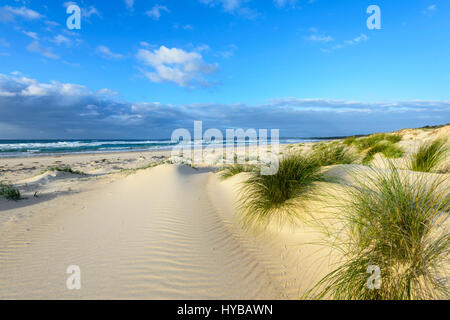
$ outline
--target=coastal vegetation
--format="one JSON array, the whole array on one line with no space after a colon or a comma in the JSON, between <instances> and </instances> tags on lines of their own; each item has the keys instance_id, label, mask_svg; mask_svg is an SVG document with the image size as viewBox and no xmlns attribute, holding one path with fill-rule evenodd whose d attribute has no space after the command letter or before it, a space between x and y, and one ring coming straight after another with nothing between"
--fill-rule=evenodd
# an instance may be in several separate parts
<instances>
[{"instance_id":1,"label":"coastal vegetation","mask_svg":"<svg viewBox=\"0 0 450 320\"><path fill-rule=\"evenodd\" d=\"M156 162L152 162L137 168L122 168L120 171L120 172L128 175L137 173L137 172L155 167L159 165L160 164Z\"/></svg>"},{"instance_id":2,"label":"coastal vegetation","mask_svg":"<svg viewBox=\"0 0 450 320\"><path fill-rule=\"evenodd\" d=\"M86 173L82 172L81 171L72 169L70 166L56 166L52 167L48 167L44 172L50 171L57 172L62 172L74 174L81 175L86 175Z\"/></svg>"},{"instance_id":3,"label":"coastal vegetation","mask_svg":"<svg viewBox=\"0 0 450 320\"><path fill-rule=\"evenodd\" d=\"M443 163L446 159L449 150L449 146L445 139L440 138L432 141L424 142L412 156L410 160L409 166L411 170L421 172L432 172L437 170Z\"/></svg>"},{"instance_id":4,"label":"coastal vegetation","mask_svg":"<svg viewBox=\"0 0 450 320\"><path fill-rule=\"evenodd\" d=\"M317 298L352 299L378 299L399 300L449 298L449 290L445 280L445 272L450 246L450 236L445 224L449 211L448 187L444 178L405 174L392 166L386 171L373 169L368 173L355 178L356 184L347 188L347 200L341 209L337 218L343 227L342 231L329 240L332 248L343 253L344 261L320 281L315 288L320 292L312 297ZM381 271L379 288L370 287L368 272L370 266L374 266Z\"/></svg>"},{"instance_id":5,"label":"coastal vegetation","mask_svg":"<svg viewBox=\"0 0 450 320\"><path fill-rule=\"evenodd\" d=\"M17 201L21 199L21 194L19 190L8 183L0 182L0 196L6 198L4 199L10 200Z\"/></svg>"},{"instance_id":6,"label":"coastal vegetation","mask_svg":"<svg viewBox=\"0 0 450 320\"><path fill-rule=\"evenodd\" d=\"M238 174L245 172L254 172L258 170L258 168L256 165L246 164L239 164L235 163L235 164L223 166L219 171L220 171L220 176L222 180L224 180L232 177Z\"/></svg>"},{"instance_id":7,"label":"coastal vegetation","mask_svg":"<svg viewBox=\"0 0 450 320\"><path fill-rule=\"evenodd\" d=\"M300 155L301 154L291 154L280 159L279 168L276 174L272 175L262 175L257 171L253 171L250 177L244 182L240 192L239 207L242 214L242 221L244 226L247 227L258 225L266 226L270 221L277 220L282 223L287 220L293 222L299 217L299 209L302 205L303 200L312 197L312 192L315 186L315 182L323 180L320 163L314 158Z\"/></svg>"},{"instance_id":8,"label":"coastal vegetation","mask_svg":"<svg viewBox=\"0 0 450 320\"><path fill-rule=\"evenodd\" d=\"M355 137L351 137L347 138L342 142L348 146L353 146L357 148L359 152L363 154L362 163L369 164L373 160L375 155L381 152L385 157L390 159L395 158L399 158L404 155L404 151L397 143L402 140L402 136L399 134L390 134L380 133L364 137L357 138Z\"/></svg>"},{"instance_id":9,"label":"coastal vegetation","mask_svg":"<svg viewBox=\"0 0 450 320\"><path fill-rule=\"evenodd\" d=\"M325 142L314 145L312 153L309 156L313 157L321 166L326 166L340 164L351 164L357 162L358 156L351 148L337 141L332 142Z\"/></svg>"}]
</instances>

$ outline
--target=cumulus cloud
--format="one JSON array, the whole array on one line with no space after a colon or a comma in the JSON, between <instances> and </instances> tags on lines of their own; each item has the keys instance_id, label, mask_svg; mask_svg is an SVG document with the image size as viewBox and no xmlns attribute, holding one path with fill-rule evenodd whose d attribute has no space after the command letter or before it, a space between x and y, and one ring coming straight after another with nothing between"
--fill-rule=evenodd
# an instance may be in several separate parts
<instances>
[{"instance_id":1,"label":"cumulus cloud","mask_svg":"<svg viewBox=\"0 0 450 320\"><path fill-rule=\"evenodd\" d=\"M163 11L164 12L168 13L170 12L168 8L164 6L156 4L151 10L150 10L146 12L146 15L153 18L153 19L158 20L161 16Z\"/></svg>"},{"instance_id":2,"label":"cumulus cloud","mask_svg":"<svg viewBox=\"0 0 450 320\"><path fill-rule=\"evenodd\" d=\"M197 83L205 85L209 83L202 77L217 70L217 65L214 65L205 63L201 54L197 52L190 52L177 48L168 48L162 45L160 48L152 51L145 49L140 49L136 56L139 61L146 66L151 68L153 70L151 71L142 70L147 78L154 82L173 82L181 86L188 86L193 87Z\"/></svg>"},{"instance_id":3,"label":"cumulus cloud","mask_svg":"<svg viewBox=\"0 0 450 320\"><path fill-rule=\"evenodd\" d=\"M447 123L450 110L450 101L405 101L386 103L375 103L319 99L300 99L296 98L276 99L260 105L234 104L207 104L175 105L152 102L133 103L121 100L116 93L108 89L93 90L82 85L52 81L46 84L27 77L0 75L0 138L16 139L21 138L169 138L173 130L180 128L192 129L194 120L202 120L205 128L215 128L222 130L229 128L278 128L282 137L309 137L347 135L393 130L408 127Z\"/></svg>"},{"instance_id":4,"label":"cumulus cloud","mask_svg":"<svg viewBox=\"0 0 450 320\"><path fill-rule=\"evenodd\" d=\"M14 21L16 17L22 18L28 20L37 20L43 18L44 16L37 12L24 6L20 7L12 7L8 5L7 5L3 7L0 7L0 21L3 22L10 22Z\"/></svg>"},{"instance_id":5,"label":"cumulus cloud","mask_svg":"<svg viewBox=\"0 0 450 320\"><path fill-rule=\"evenodd\" d=\"M106 59L116 60L123 59L124 57L124 55L116 53L114 53L106 46L101 45L96 48L96 52L101 56Z\"/></svg>"}]
</instances>

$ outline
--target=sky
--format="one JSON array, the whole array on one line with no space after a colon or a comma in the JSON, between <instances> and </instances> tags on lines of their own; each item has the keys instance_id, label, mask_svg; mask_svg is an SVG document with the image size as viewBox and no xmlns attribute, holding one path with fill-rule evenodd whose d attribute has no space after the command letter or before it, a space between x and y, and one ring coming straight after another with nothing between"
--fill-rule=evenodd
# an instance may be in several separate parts
<instances>
[{"instance_id":1,"label":"sky","mask_svg":"<svg viewBox=\"0 0 450 320\"><path fill-rule=\"evenodd\" d=\"M450 122L450 0L205 0L94 0L66 1L0 0L0 139L168 138L175 129L184 128L192 131L194 120L203 121L204 128L280 129L281 137L316 137L362 134ZM65 12L70 5L77 5L81 10L81 29L69 29L66 22L71 15ZM381 29L369 29L367 7L377 5L380 9Z\"/></svg>"}]
</instances>

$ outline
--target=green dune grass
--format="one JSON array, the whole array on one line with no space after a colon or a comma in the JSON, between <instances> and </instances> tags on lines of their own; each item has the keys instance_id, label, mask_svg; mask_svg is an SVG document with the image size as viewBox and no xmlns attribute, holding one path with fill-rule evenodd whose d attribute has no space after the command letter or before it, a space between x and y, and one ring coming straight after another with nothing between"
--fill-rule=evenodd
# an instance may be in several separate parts
<instances>
[{"instance_id":1,"label":"green dune grass","mask_svg":"<svg viewBox=\"0 0 450 320\"><path fill-rule=\"evenodd\" d=\"M364 137L359 138L353 137L349 137L343 141L344 144L350 146L354 146L364 155L362 161L365 164L369 164L374 158L376 154L381 153L387 158L389 159L402 157L404 155L404 151L396 144L402 140L402 135L398 134L392 134L380 133Z\"/></svg>"},{"instance_id":2,"label":"green dune grass","mask_svg":"<svg viewBox=\"0 0 450 320\"><path fill-rule=\"evenodd\" d=\"M10 184L0 182L0 196L6 198L6 199L11 200L17 201L21 199L21 195L20 191L16 188L15 188Z\"/></svg>"},{"instance_id":3,"label":"green dune grass","mask_svg":"<svg viewBox=\"0 0 450 320\"><path fill-rule=\"evenodd\" d=\"M431 172L437 170L444 160L445 160L448 153L449 147L445 139L437 139L436 140L428 142L423 143L419 148L417 152L413 154L410 160L409 168L414 171L425 172Z\"/></svg>"},{"instance_id":4,"label":"green dune grass","mask_svg":"<svg viewBox=\"0 0 450 320\"><path fill-rule=\"evenodd\" d=\"M310 156L314 158L318 161L320 165L325 166L340 164L351 164L356 162L359 158L357 154L350 148L346 145L339 142L329 142L327 143L320 143L313 146L313 150Z\"/></svg>"},{"instance_id":5,"label":"green dune grass","mask_svg":"<svg viewBox=\"0 0 450 320\"><path fill-rule=\"evenodd\" d=\"M249 227L257 225L266 226L271 220L277 220L282 224L287 221L295 221L298 217L298 209L304 199L311 197L314 186L314 182L322 180L321 165L316 159L295 154L286 156L280 160L279 169L275 175L262 175L258 172L253 172L251 177L244 183L240 191L239 208L242 214L242 220L244 227Z\"/></svg>"},{"instance_id":6,"label":"green dune grass","mask_svg":"<svg viewBox=\"0 0 450 320\"><path fill-rule=\"evenodd\" d=\"M406 300L417 299L450 299L445 271L450 249L450 236L444 224L449 212L448 184L445 179L402 172L391 166L388 171L373 171L357 178L357 183L347 189L347 199L340 209L338 218L343 227L342 233L330 239L331 247L343 253L344 262L323 278L311 292L315 292L313 298ZM369 266L378 266L381 272L381 285L379 289L370 288L367 284L370 275L366 272Z\"/></svg>"},{"instance_id":7,"label":"green dune grass","mask_svg":"<svg viewBox=\"0 0 450 320\"><path fill-rule=\"evenodd\" d=\"M234 165L229 165L225 166L220 169L220 178L223 180L230 178L238 174L245 172L254 172L258 170L258 167L254 165L244 164L232 164Z\"/></svg>"},{"instance_id":8,"label":"green dune grass","mask_svg":"<svg viewBox=\"0 0 450 320\"><path fill-rule=\"evenodd\" d=\"M52 167L48 167L43 173L47 171L63 172L68 173L82 175L86 175L86 173L77 170L73 170L70 166L56 166Z\"/></svg>"}]
</instances>

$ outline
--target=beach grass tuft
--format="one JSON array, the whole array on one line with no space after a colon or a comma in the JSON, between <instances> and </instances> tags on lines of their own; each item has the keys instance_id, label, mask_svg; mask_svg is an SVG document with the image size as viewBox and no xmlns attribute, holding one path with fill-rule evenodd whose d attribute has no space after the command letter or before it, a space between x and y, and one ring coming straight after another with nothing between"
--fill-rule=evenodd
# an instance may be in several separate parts
<instances>
[{"instance_id":1,"label":"beach grass tuft","mask_svg":"<svg viewBox=\"0 0 450 320\"><path fill-rule=\"evenodd\" d=\"M402 149L398 146L386 140L379 142L368 149L366 150L365 155L362 161L365 165L371 162L374 158L376 154L381 153L387 158L398 158L402 157L404 153Z\"/></svg>"},{"instance_id":2,"label":"beach grass tuft","mask_svg":"<svg viewBox=\"0 0 450 320\"><path fill-rule=\"evenodd\" d=\"M375 170L357 177L355 185L348 187L346 200L337 217L343 227L340 233L330 240L331 247L342 252L344 260L338 267L323 278L313 290L319 289L315 298L353 299L360 300L370 299L385 300L436 299L450 299L448 283L448 257L450 250L450 238L447 221L449 212L448 184L445 179L433 176L419 175L398 170L391 164L388 170ZM374 266L380 269L380 287L376 288L370 278L368 266Z\"/></svg>"},{"instance_id":3,"label":"beach grass tuft","mask_svg":"<svg viewBox=\"0 0 450 320\"><path fill-rule=\"evenodd\" d=\"M53 167L48 167L44 172L48 171L61 172L69 173L73 174L82 175L86 175L86 173L76 170L73 169L69 166L55 166Z\"/></svg>"},{"instance_id":4,"label":"beach grass tuft","mask_svg":"<svg viewBox=\"0 0 450 320\"><path fill-rule=\"evenodd\" d=\"M362 161L365 164L369 164L374 158L376 154L381 153L387 158L389 159L402 157L404 154L403 149L396 144L402 140L402 134L394 134L378 133L370 136L358 138L354 137L350 137L344 140L343 143L349 146L353 145L362 153L364 154Z\"/></svg>"},{"instance_id":5,"label":"beach grass tuft","mask_svg":"<svg viewBox=\"0 0 450 320\"><path fill-rule=\"evenodd\" d=\"M258 170L258 167L254 165L246 164L232 164L234 165L229 165L223 166L220 170L220 178L223 180L230 178L238 174L245 172L254 172Z\"/></svg>"},{"instance_id":6,"label":"beach grass tuft","mask_svg":"<svg viewBox=\"0 0 450 320\"><path fill-rule=\"evenodd\" d=\"M310 156L314 158L318 161L320 165L325 166L340 164L350 164L355 163L358 159L358 155L356 155L354 151L346 145L339 142L331 142L327 143L320 143L315 145L312 152Z\"/></svg>"},{"instance_id":7,"label":"beach grass tuft","mask_svg":"<svg viewBox=\"0 0 450 320\"><path fill-rule=\"evenodd\" d=\"M413 154L410 161L409 168L414 171L423 172L431 172L437 170L446 158L449 149L449 145L447 144L446 140L442 139L436 139L436 140L423 143L419 148L417 152Z\"/></svg>"},{"instance_id":8,"label":"beach grass tuft","mask_svg":"<svg viewBox=\"0 0 450 320\"><path fill-rule=\"evenodd\" d=\"M17 201L21 199L21 195L20 191L16 188L14 188L11 184L0 182L0 196L5 198L8 200L10 200Z\"/></svg>"},{"instance_id":9,"label":"beach grass tuft","mask_svg":"<svg viewBox=\"0 0 450 320\"><path fill-rule=\"evenodd\" d=\"M155 167L159 165L160 164L156 162L152 162L148 164L137 168L133 168L129 169L123 168L120 170L120 172L128 175L137 173L137 172ZM161 164L165 163L166 162L161 162Z\"/></svg>"},{"instance_id":10,"label":"beach grass tuft","mask_svg":"<svg viewBox=\"0 0 450 320\"><path fill-rule=\"evenodd\" d=\"M314 186L314 182L322 180L321 167L320 163L315 159L311 157L307 157L297 154L293 154L286 156L280 160L277 173L273 175L262 175L258 172L253 172L251 177L244 182L240 191L239 208L242 214L242 220L244 227L261 226L265 226L274 219L282 224L287 221L295 222L298 217L298 209L303 199L311 197Z\"/></svg>"}]
</instances>

